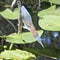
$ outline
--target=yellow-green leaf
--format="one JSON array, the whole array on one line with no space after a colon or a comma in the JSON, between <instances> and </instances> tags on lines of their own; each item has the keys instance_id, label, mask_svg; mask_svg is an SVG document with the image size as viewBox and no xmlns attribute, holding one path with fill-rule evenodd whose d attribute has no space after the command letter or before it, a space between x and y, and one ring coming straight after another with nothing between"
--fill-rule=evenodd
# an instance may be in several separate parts
<instances>
[{"instance_id":1,"label":"yellow-green leaf","mask_svg":"<svg viewBox=\"0 0 60 60\"><path fill-rule=\"evenodd\" d=\"M60 5L60 0L49 0L49 2Z\"/></svg>"},{"instance_id":2,"label":"yellow-green leaf","mask_svg":"<svg viewBox=\"0 0 60 60\"><path fill-rule=\"evenodd\" d=\"M1 12L0 13L3 17L7 19L11 19L14 20L18 18L18 8L14 8L16 9L13 11L11 11L11 10L7 8L7 9Z\"/></svg>"},{"instance_id":3,"label":"yellow-green leaf","mask_svg":"<svg viewBox=\"0 0 60 60\"><path fill-rule=\"evenodd\" d=\"M60 16L52 15L46 15L43 17L44 18L40 20L39 23L40 27L45 30L56 31L60 31Z\"/></svg>"},{"instance_id":4,"label":"yellow-green leaf","mask_svg":"<svg viewBox=\"0 0 60 60\"><path fill-rule=\"evenodd\" d=\"M56 6L55 5L51 7L41 11L38 13L38 16L43 18L43 16L48 15L55 15L60 16L60 12L59 14L60 10L60 8L56 9Z\"/></svg>"},{"instance_id":5,"label":"yellow-green leaf","mask_svg":"<svg viewBox=\"0 0 60 60\"><path fill-rule=\"evenodd\" d=\"M38 15L39 17L43 17L45 15L49 15L54 14L54 12L56 8L55 4L54 6L48 8L39 12Z\"/></svg>"},{"instance_id":6,"label":"yellow-green leaf","mask_svg":"<svg viewBox=\"0 0 60 60\"><path fill-rule=\"evenodd\" d=\"M36 40L31 33L32 32L24 32L26 33L16 34L12 34L8 35L6 41L9 42L19 44L31 43L36 41ZM39 32L38 30L39 35L41 36L43 32L41 29Z\"/></svg>"},{"instance_id":7,"label":"yellow-green leaf","mask_svg":"<svg viewBox=\"0 0 60 60\"><path fill-rule=\"evenodd\" d=\"M13 59L18 60L26 60L30 59L34 60L35 59L35 55L34 55L31 53L26 51L20 50L16 49L18 50L6 50L2 52L1 53L2 58L7 59L11 59L15 60Z\"/></svg>"}]
</instances>

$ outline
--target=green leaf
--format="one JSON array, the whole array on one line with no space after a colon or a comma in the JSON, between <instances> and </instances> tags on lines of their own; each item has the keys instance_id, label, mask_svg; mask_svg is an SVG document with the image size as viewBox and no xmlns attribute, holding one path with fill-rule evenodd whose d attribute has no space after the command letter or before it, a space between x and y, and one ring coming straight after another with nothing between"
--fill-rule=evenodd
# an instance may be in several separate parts
<instances>
[{"instance_id":1,"label":"green leaf","mask_svg":"<svg viewBox=\"0 0 60 60\"><path fill-rule=\"evenodd\" d=\"M60 0L49 0L50 3L52 3L60 5Z\"/></svg>"},{"instance_id":2,"label":"green leaf","mask_svg":"<svg viewBox=\"0 0 60 60\"><path fill-rule=\"evenodd\" d=\"M1 53L2 58L7 59L20 60L29 60L27 59L34 60L35 59L35 55L34 55L31 53L26 51L20 50L16 49L18 50L6 50Z\"/></svg>"},{"instance_id":3,"label":"green leaf","mask_svg":"<svg viewBox=\"0 0 60 60\"><path fill-rule=\"evenodd\" d=\"M13 12L9 9L7 7L7 9L1 12L0 13L4 18L9 19L13 19L14 20L18 18L18 8L16 8Z\"/></svg>"},{"instance_id":4,"label":"green leaf","mask_svg":"<svg viewBox=\"0 0 60 60\"><path fill-rule=\"evenodd\" d=\"M60 13L60 8L58 8L57 10L55 5L47 9L43 10L38 13L38 16L42 18L41 19L39 22L39 26L40 25L42 29L46 30L55 31L60 31L60 15L59 11Z\"/></svg>"},{"instance_id":5,"label":"green leaf","mask_svg":"<svg viewBox=\"0 0 60 60\"><path fill-rule=\"evenodd\" d=\"M43 1L50 2L51 3L60 5L60 0L41 0Z\"/></svg>"},{"instance_id":6,"label":"green leaf","mask_svg":"<svg viewBox=\"0 0 60 60\"><path fill-rule=\"evenodd\" d=\"M60 10L60 8L57 8L57 10L55 5L47 9L43 10L38 13L38 16L43 18L43 16L48 15L55 15L60 16L60 12L59 14Z\"/></svg>"},{"instance_id":7,"label":"green leaf","mask_svg":"<svg viewBox=\"0 0 60 60\"><path fill-rule=\"evenodd\" d=\"M30 32L25 32L27 33L16 34L12 34L8 35L6 41L9 42L19 44L31 43L36 41L36 40L32 35ZM43 32L41 29L40 31L37 32L41 35L39 36L41 36Z\"/></svg>"},{"instance_id":8,"label":"green leaf","mask_svg":"<svg viewBox=\"0 0 60 60\"><path fill-rule=\"evenodd\" d=\"M44 18L40 20L39 23L40 27L45 30L56 31L60 31L60 16L54 15L46 15L43 17Z\"/></svg>"},{"instance_id":9,"label":"green leaf","mask_svg":"<svg viewBox=\"0 0 60 60\"><path fill-rule=\"evenodd\" d=\"M51 15L51 14L55 15L55 12L54 14L56 7L55 5L51 7L46 9L39 12L38 15L39 17L43 17L45 15Z\"/></svg>"}]
</instances>

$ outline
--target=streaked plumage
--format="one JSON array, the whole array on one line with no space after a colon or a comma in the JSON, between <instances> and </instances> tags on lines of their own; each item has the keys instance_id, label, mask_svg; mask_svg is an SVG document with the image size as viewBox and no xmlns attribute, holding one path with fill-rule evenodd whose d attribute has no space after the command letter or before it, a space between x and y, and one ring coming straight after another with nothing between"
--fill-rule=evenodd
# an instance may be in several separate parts
<instances>
[{"instance_id":1,"label":"streaked plumage","mask_svg":"<svg viewBox=\"0 0 60 60\"><path fill-rule=\"evenodd\" d=\"M24 24L23 28L24 28L30 31L32 34L41 45L44 49L43 43L42 45L41 39L36 30L32 22L32 20L31 16L27 10L23 5L21 8L21 12L22 20Z\"/></svg>"},{"instance_id":2,"label":"streaked plumage","mask_svg":"<svg viewBox=\"0 0 60 60\"><path fill-rule=\"evenodd\" d=\"M32 22L32 20L31 16L27 10L24 6L21 6L21 14L22 20L24 24L23 28L24 28L30 31L32 34L36 39L38 43L40 43L43 48L44 48L43 43L42 45L41 39L34 26ZM16 1L17 0L13 0L12 4L11 5L11 9L12 9Z\"/></svg>"}]
</instances>

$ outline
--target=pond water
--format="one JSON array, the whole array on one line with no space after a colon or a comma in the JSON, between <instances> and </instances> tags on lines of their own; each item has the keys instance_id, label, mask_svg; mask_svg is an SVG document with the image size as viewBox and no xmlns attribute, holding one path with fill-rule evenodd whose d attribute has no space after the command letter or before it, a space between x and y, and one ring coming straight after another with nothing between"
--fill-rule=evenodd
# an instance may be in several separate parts
<instances>
[{"instance_id":1,"label":"pond water","mask_svg":"<svg viewBox=\"0 0 60 60\"><path fill-rule=\"evenodd\" d=\"M50 36L48 31L44 33L41 38L42 38L42 42L47 44L48 45L52 44L51 43L51 36ZM57 32L52 32L53 37L54 39L55 37L56 41L59 36L59 33ZM59 42L58 46L60 44ZM48 36L47 37L47 35L48 35Z\"/></svg>"}]
</instances>

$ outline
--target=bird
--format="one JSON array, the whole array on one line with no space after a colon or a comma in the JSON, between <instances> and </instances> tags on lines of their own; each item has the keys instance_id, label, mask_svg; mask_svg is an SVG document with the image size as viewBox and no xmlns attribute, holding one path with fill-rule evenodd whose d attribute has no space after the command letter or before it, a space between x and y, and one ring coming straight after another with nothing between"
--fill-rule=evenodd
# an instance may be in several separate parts
<instances>
[{"instance_id":1,"label":"bird","mask_svg":"<svg viewBox=\"0 0 60 60\"><path fill-rule=\"evenodd\" d=\"M22 21L24 25L23 28L26 29L31 32L34 37L35 39L36 37L36 41L40 44L41 44L41 45L44 49L44 46L42 42L42 40L37 31L36 30L36 29L33 24L31 15L30 14L26 8L24 8L26 7L22 5L21 8L21 15ZM13 0L12 4L11 5L11 9L13 9L14 5L16 2L16 0Z\"/></svg>"},{"instance_id":2,"label":"bird","mask_svg":"<svg viewBox=\"0 0 60 60\"><path fill-rule=\"evenodd\" d=\"M36 37L36 41L40 44L41 44L41 45L44 49L44 46L41 40L42 40L37 31L36 30L36 29L33 24L31 15L30 14L26 8L24 7L26 6L21 6L21 12L22 20L24 24L23 28L26 29L31 32L34 37L35 39Z\"/></svg>"}]
</instances>

